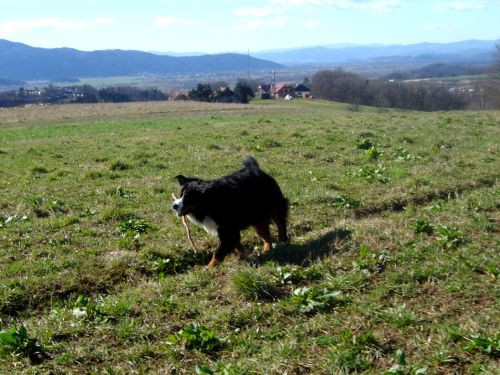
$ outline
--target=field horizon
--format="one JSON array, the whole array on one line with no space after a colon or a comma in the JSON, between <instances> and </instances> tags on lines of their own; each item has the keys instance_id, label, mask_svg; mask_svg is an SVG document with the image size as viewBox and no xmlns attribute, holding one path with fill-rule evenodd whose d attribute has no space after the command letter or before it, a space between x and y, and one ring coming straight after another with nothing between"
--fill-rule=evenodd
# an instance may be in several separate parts
<instances>
[{"instance_id":1,"label":"field horizon","mask_svg":"<svg viewBox=\"0 0 500 375\"><path fill-rule=\"evenodd\" d=\"M38 106L0 110L0 367L7 373L36 373L309 374L367 373L372 374L476 374L497 372L500 349L498 302L498 221L498 166L500 111L422 112L378 109L316 100L256 101L248 105L183 102L159 102ZM232 255L214 270L205 270L217 240L191 225L193 238L201 251L193 252L186 240L181 223L170 208L172 193L179 194L175 174L215 178L239 169L245 155L254 155L263 169L277 180L290 203L290 244L261 253L261 242L250 229L242 233L243 255Z\"/></svg>"}]
</instances>

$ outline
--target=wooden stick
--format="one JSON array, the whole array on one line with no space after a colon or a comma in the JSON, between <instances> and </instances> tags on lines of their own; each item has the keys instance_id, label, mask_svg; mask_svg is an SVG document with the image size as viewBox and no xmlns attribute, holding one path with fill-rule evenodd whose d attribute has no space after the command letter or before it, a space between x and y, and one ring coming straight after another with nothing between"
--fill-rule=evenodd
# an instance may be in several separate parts
<instances>
[{"instance_id":1,"label":"wooden stick","mask_svg":"<svg viewBox=\"0 0 500 375\"><path fill-rule=\"evenodd\" d=\"M186 219L185 216L181 216L181 219L186 232L186 236L188 241L191 245L195 253L197 253L198 250L191 237L190 230ZM177 200L177 198L173 192L172 194L172 198L175 200Z\"/></svg>"}]
</instances>

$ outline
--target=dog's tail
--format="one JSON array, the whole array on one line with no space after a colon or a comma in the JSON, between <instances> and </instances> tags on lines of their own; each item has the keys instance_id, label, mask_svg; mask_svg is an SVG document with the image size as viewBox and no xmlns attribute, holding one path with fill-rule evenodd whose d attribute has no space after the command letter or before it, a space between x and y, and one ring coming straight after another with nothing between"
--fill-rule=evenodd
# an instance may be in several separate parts
<instances>
[{"instance_id":1,"label":"dog's tail","mask_svg":"<svg viewBox=\"0 0 500 375\"><path fill-rule=\"evenodd\" d=\"M255 158L249 155L244 158L243 163L244 167L249 168L260 169L259 165Z\"/></svg>"}]
</instances>

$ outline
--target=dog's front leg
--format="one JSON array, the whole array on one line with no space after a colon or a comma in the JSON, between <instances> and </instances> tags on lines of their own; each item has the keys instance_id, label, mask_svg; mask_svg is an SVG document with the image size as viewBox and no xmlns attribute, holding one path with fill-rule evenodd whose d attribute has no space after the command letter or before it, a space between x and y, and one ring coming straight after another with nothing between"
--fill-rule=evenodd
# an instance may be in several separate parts
<instances>
[{"instance_id":1,"label":"dog's front leg","mask_svg":"<svg viewBox=\"0 0 500 375\"><path fill-rule=\"evenodd\" d=\"M240 232L235 229L219 228L218 232L219 238L219 242L211 260L207 266L208 269L211 269L224 260L225 257L237 247L240 243Z\"/></svg>"}]
</instances>

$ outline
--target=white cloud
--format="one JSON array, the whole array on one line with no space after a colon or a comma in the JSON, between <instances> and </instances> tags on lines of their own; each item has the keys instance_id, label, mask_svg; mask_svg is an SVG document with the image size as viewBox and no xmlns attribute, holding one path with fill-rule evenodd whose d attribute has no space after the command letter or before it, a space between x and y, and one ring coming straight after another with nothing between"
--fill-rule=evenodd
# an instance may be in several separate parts
<instances>
[{"instance_id":1,"label":"white cloud","mask_svg":"<svg viewBox=\"0 0 500 375\"><path fill-rule=\"evenodd\" d=\"M237 29L251 30L264 29L264 30L268 29L279 29L285 27L287 24L287 17L275 17L277 18L264 20L260 19L254 19L246 21L242 23L238 24Z\"/></svg>"},{"instance_id":2,"label":"white cloud","mask_svg":"<svg viewBox=\"0 0 500 375\"><path fill-rule=\"evenodd\" d=\"M487 5L487 0L473 0L471 1L441 1L436 4L434 8L437 10L454 10L458 11L471 10L478 10L485 9Z\"/></svg>"},{"instance_id":3,"label":"white cloud","mask_svg":"<svg viewBox=\"0 0 500 375\"><path fill-rule=\"evenodd\" d=\"M23 32L29 32L35 29L55 29L59 30L82 29L89 27L89 23L80 21L59 19L47 18L42 19L20 20L8 21L0 24L0 35L5 34L11 34Z\"/></svg>"},{"instance_id":4,"label":"white cloud","mask_svg":"<svg viewBox=\"0 0 500 375\"><path fill-rule=\"evenodd\" d=\"M268 6L264 7L255 7L239 8L235 9L234 13L236 16L243 17L259 17L257 18L268 16L277 12L271 6Z\"/></svg>"},{"instance_id":5,"label":"white cloud","mask_svg":"<svg viewBox=\"0 0 500 375\"><path fill-rule=\"evenodd\" d=\"M115 18L105 17L97 17L94 19L94 23L98 25L108 25L117 23Z\"/></svg>"},{"instance_id":6,"label":"white cloud","mask_svg":"<svg viewBox=\"0 0 500 375\"><path fill-rule=\"evenodd\" d=\"M354 9L364 10L387 11L397 8L401 7L403 4L401 0L379 0L375 1L347 1L347 7Z\"/></svg>"},{"instance_id":7,"label":"white cloud","mask_svg":"<svg viewBox=\"0 0 500 375\"><path fill-rule=\"evenodd\" d=\"M173 25L192 25L194 21L190 20L176 17L172 16L164 16L160 17L156 17L153 22L155 26L160 27L165 27Z\"/></svg>"},{"instance_id":8,"label":"white cloud","mask_svg":"<svg viewBox=\"0 0 500 375\"><path fill-rule=\"evenodd\" d=\"M331 1L329 0L271 0L272 5L273 4L293 6L316 5L323 5L331 3Z\"/></svg>"},{"instance_id":9,"label":"white cloud","mask_svg":"<svg viewBox=\"0 0 500 375\"><path fill-rule=\"evenodd\" d=\"M283 11L279 8L274 6L267 6L263 7L254 7L238 8L234 10L235 16L244 18L244 22L239 22L236 28L240 30L277 29L285 27L287 23L287 17L281 15Z\"/></svg>"},{"instance_id":10,"label":"white cloud","mask_svg":"<svg viewBox=\"0 0 500 375\"><path fill-rule=\"evenodd\" d=\"M403 5L403 1L399 0L332 0L331 3L332 6L342 9L367 10L380 11L387 11L395 9L400 7Z\"/></svg>"},{"instance_id":11,"label":"white cloud","mask_svg":"<svg viewBox=\"0 0 500 375\"><path fill-rule=\"evenodd\" d=\"M276 5L293 7L300 6L326 6L341 9L384 11L388 11L403 6L405 2L402 0L271 0L271 3Z\"/></svg>"}]
</instances>

